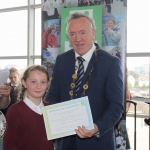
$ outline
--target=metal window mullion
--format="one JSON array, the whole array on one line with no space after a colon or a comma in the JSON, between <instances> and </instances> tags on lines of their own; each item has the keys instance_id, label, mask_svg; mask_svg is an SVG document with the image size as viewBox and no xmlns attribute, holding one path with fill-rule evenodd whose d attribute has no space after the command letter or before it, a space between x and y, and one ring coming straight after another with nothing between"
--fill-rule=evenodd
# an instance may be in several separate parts
<instances>
[{"instance_id":1,"label":"metal window mullion","mask_svg":"<svg viewBox=\"0 0 150 150\"><path fill-rule=\"evenodd\" d=\"M0 60L5 59L27 59L29 57L25 56L2 56L1 58L0 56ZM32 55L31 54L30 59L41 59L41 55Z\"/></svg>"},{"instance_id":2,"label":"metal window mullion","mask_svg":"<svg viewBox=\"0 0 150 150\"><path fill-rule=\"evenodd\" d=\"M21 6L19 7L14 7L8 8L0 9L0 13L10 12L15 11L27 10L28 6Z\"/></svg>"},{"instance_id":3,"label":"metal window mullion","mask_svg":"<svg viewBox=\"0 0 150 150\"><path fill-rule=\"evenodd\" d=\"M149 81L149 100L150 98L150 79ZM149 66L149 79L150 77L150 64ZM149 127L149 140L150 138L150 125ZM149 118L150 116L150 104L149 106ZM150 150L150 141L149 143L148 147L149 145L149 150ZM150 63L150 56L149 58L149 65Z\"/></svg>"},{"instance_id":4,"label":"metal window mullion","mask_svg":"<svg viewBox=\"0 0 150 150\"><path fill-rule=\"evenodd\" d=\"M30 57L34 55L34 43L35 33L34 35L35 31L35 9L30 6L35 4L34 0L28 0L28 18L27 25L28 23L27 39L28 37L27 42L28 40L27 45L27 65L29 66L33 64L34 62L32 58Z\"/></svg>"},{"instance_id":5,"label":"metal window mullion","mask_svg":"<svg viewBox=\"0 0 150 150\"><path fill-rule=\"evenodd\" d=\"M141 53L126 53L126 57L150 57L150 53L148 52L145 52Z\"/></svg>"}]
</instances>

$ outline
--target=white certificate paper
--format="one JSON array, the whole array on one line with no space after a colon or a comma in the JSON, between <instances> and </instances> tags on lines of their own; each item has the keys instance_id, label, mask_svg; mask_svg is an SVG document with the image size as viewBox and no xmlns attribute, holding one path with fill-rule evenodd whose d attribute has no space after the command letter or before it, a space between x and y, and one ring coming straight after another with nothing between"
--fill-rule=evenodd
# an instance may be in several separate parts
<instances>
[{"instance_id":1,"label":"white certificate paper","mask_svg":"<svg viewBox=\"0 0 150 150\"><path fill-rule=\"evenodd\" d=\"M94 129L90 106L89 103L87 95L86 97L84 97L68 101L52 105L46 106L42 108L45 125L47 135L47 139L49 140L67 136L70 135L76 134L74 130L77 129L78 125L79 126L85 125L86 129Z\"/></svg>"}]
</instances>

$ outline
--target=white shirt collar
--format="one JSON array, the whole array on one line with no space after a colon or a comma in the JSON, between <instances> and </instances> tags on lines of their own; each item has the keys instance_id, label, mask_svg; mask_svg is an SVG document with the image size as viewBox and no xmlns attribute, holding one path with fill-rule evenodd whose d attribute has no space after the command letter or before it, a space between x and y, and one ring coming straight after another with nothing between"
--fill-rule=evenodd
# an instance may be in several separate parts
<instances>
[{"instance_id":1,"label":"white shirt collar","mask_svg":"<svg viewBox=\"0 0 150 150\"><path fill-rule=\"evenodd\" d=\"M29 108L36 112L36 113L41 114L42 114L42 107L44 107L44 105L42 99L41 100L40 104L39 105L35 105L32 101L27 98L27 96L25 96L24 100L23 100Z\"/></svg>"},{"instance_id":2,"label":"white shirt collar","mask_svg":"<svg viewBox=\"0 0 150 150\"><path fill-rule=\"evenodd\" d=\"M17 84L12 84L11 82L11 86L13 86L17 87L18 86L18 82Z\"/></svg>"},{"instance_id":3,"label":"white shirt collar","mask_svg":"<svg viewBox=\"0 0 150 150\"><path fill-rule=\"evenodd\" d=\"M96 47L93 42L93 45L91 49L85 54L82 56L85 60L85 61L89 62L91 58L94 51L95 51ZM81 55L79 55L79 54L75 52L75 58L76 58Z\"/></svg>"}]
</instances>

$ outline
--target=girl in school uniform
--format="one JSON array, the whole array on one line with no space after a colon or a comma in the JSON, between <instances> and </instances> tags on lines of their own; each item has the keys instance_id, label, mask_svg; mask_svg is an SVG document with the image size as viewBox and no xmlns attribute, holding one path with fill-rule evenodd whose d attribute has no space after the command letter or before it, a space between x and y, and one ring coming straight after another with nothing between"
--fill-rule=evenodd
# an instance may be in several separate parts
<instances>
[{"instance_id":1,"label":"girl in school uniform","mask_svg":"<svg viewBox=\"0 0 150 150\"><path fill-rule=\"evenodd\" d=\"M43 107L49 104L45 102L42 99L42 98L46 92L49 82L49 76L47 71L43 66L37 65L33 65L26 69L23 75L22 80L22 90L21 95L23 99L19 102L15 104L14 104L8 109L6 117L7 123L7 130L4 136L3 149L6 150L54 150L53 144L52 141L48 141L47 139L45 127L42 112L42 107Z\"/></svg>"}]
</instances>

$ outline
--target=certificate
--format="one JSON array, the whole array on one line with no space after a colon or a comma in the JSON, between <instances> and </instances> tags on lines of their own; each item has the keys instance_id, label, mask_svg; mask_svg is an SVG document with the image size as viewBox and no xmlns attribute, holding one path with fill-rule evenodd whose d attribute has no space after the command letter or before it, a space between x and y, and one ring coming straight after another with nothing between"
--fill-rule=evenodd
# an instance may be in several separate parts
<instances>
[{"instance_id":1,"label":"certificate","mask_svg":"<svg viewBox=\"0 0 150 150\"><path fill-rule=\"evenodd\" d=\"M94 129L93 121L91 113L90 104L89 106L88 96L84 97L68 101L60 103L47 106L46 106L42 108L45 125L47 137L48 140L54 139L67 136L70 135L76 134L74 130L77 129L78 126L80 126L84 125L86 129Z\"/></svg>"}]
</instances>

